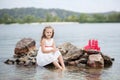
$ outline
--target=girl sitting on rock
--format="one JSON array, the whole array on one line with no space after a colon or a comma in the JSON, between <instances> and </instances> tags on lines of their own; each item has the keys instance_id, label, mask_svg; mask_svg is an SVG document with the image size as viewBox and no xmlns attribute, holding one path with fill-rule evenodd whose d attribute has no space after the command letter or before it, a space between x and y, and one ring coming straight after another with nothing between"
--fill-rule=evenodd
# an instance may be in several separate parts
<instances>
[{"instance_id":1,"label":"girl sitting on rock","mask_svg":"<svg viewBox=\"0 0 120 80\"><path fill-rule=\"evenodd\" d=\"M44 28L40 43L40 47L38 51L37 58L36 56L37 62L37 64L40 66L45 66L51 63L53 63L55 67L61 70L64 70L65 68L64 62L61 54L59 50L56 48L55 43L53 38L54 34L54 29L50 26L48 26Z\"/></svg>"}]
</instances>

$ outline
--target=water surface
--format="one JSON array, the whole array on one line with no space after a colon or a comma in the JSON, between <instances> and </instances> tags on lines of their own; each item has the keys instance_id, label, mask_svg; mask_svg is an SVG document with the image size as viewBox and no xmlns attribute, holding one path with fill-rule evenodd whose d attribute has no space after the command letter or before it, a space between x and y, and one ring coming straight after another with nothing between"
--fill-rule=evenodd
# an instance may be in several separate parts
<instances>
[{"instance_id":1,"label":"water surface","mask_svg":"<svg viewBox=\"0 0 120 80\"><path fill-rule=\"evenodd\" d=\"M7 65L3 63L5 60L12 57L14 53L14 49L17 42L21 39L27 37L33 38L36 42L37 49L39 46L40 37L42 33L42 31L45 25L37 24L13 24L7 25L1 24L0 27L0 80L120 80L120 70L119 72L120 66L120 50L119 52L120 48L120 23L109 23L97 24L99 23L93 24L89 24L85 23L87 24L52 24L55 30L55 35L54 37L57 45L59 45L65 42L71 42L72 44L82 48L82 47L86 46L89 39L97 39L99 42L99 46L101 47L101 51L105 54L110 56L111 57L115 58L115 60L113 64L110 68L100 69L88 69L71 67L67 67L67 70L63 72L57 72L59 71L50 70L42 67L36 66L38 67L27 67L12 65Z\"/></svg>"}]
</instances>

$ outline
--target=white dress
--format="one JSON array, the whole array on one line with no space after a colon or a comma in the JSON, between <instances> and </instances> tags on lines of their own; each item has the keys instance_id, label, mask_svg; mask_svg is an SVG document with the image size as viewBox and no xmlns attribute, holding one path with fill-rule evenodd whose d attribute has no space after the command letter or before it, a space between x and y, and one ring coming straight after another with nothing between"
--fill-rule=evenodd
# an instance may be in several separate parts
<instances>
[{"instance_id":1,"label":"white dress","mask_svg":"<svg viewBox=\"0 0 120 80\"><path fill-rule=\"evenodd\" d=\"M41 46L38 51L37 58L36 56L37 64L40 66L44 66L53 62L54 61L56 61L61 54L60 51L56 51L55 53L49 52L51 53L43 53L41 50ZM46 50L54 49L51 47L53 43L53 39L49 40L51 41L46 40L45 42Z\"/></svg>"}]
</instances>

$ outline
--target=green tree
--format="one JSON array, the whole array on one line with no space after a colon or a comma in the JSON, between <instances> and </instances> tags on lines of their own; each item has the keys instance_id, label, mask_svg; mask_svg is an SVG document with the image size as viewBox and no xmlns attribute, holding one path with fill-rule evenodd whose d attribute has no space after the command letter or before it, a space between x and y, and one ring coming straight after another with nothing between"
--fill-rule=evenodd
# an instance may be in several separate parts
<instances>
[{"instance_id":1,"label":"green tree","mask_svg":"<svg viewBox=\"0 0 120 80\"><path fill-rule=\"evenodd\" d=\"M51 22L52 16L52 15L47 13L46 16L46 20L44 21L48 22Z\"/></svg>"},{"instance_id":2,"label":"green tree","mask_svg":"<svg viewBox=\"0 0 120 80\"><path fill-rule=\"evenodd\" d=\"M0 21L0 23L6 23L7 24L14 23L14 18L13 17L8 15L9 14L4 14Z\"/></svg>"},{"instance_id":3,"label":"green tree","mask_svg":"<svg viewBox=\"0 0 120 80\"><path fill-rule=\"evenodd\" d=\"M93 18L94 22L105 22L106 20L105 16L102 14L93 14Z\"/></svg>"},{"instance_id":4,"label":"green tree","mask_svg":"<svg viewBox=\"0 0 120 80\"><path fill-rule=\"evenodd\" d=\"M108 22L120 22L120 13L111 13L113 14L109 14L108 17Z\"/></svg>"},{"instance_id":5,"label":"green tree","mask_svg":"<svg viewBox=\"0 0 120 80\"><path fill-rule=\"evenodd\" d=\"M24 22L28 23L35 22L35 16L29 15L27 16L25 16L23 20Z\"/></svg>"},{"instance_id":6,"label":"green tree","mask_svg":"<svg viewBox=\"0 0 120 80\"><path fill-rule=\"evenodd\" d=\"M65 20L69 22L77 22L78 21L78 17L75 15L72 15L68 16Z\"/></svg>"},{"instance_id":7,"label":"green tree","mask_svg":"<svg viewBox=\"0 0 120 80\"><path fill-rule=\"evenodd\" d=\"M88 20L88 15L83 13L81 14L80 15L78 21L81 22L87 22Z\"/></svg>"},{"instance_id":8,"label":"green tree","mask_svg":"<svg viewBox=\"0 0 120 80\"><path fill-rule=\"evenodd\" d=\"M53 19L54 22L60 22L61 20L62 19L57 16L54 16Z\"/></svg>"}]
</instances>

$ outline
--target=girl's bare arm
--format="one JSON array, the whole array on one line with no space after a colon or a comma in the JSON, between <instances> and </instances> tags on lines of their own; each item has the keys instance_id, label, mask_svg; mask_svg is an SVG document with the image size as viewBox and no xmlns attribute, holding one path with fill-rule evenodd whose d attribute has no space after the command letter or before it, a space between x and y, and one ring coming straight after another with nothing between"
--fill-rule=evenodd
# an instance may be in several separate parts
<instances>
[{"instance_id":1,"label":"girl's bare arm","mask_svg":"<svg viewBox=\"0 0 120 80\"><path fill-rule=\"evenodd\" d=\"M54 52L58 51L58 49L56 47L55 41L53 41L53 46Z\"/></svg>"}]
</instances>

